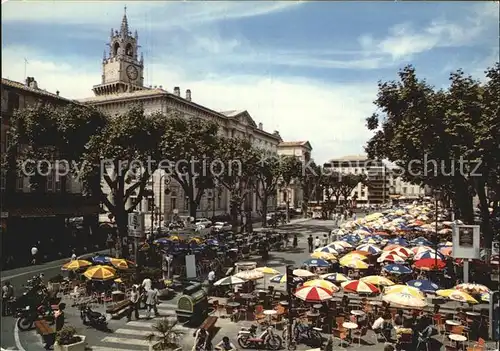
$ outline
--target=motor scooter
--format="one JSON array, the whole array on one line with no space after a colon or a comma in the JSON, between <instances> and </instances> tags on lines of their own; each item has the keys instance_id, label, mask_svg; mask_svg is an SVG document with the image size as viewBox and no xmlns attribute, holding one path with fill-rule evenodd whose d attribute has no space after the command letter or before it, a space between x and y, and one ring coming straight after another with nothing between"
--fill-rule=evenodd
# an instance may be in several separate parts
<instances>
[{"instance_id":1,"label":"motor scooter","mask_svg":"<svg viewBox=\"0 0 500 351\"><path fill-rule=\"evenodd\" d=\"M80 308L80 316L84 325L88 325L100 330L107 330L107 326L108 324L105 316L98 312L94 311L87 305L82 305Z\"/></svg>"},{"instance_id":2,"label":"motor scooter","mask_svg":"<svg viewBox=\"0 0 500 351\"><path fill-rule=\"evenodd\" d=\"M242 328L238 333L237 339L238 343L241 347L245 349L250 348L256 349L257 348L263 348L271 350L277 350L281 349L282 345L282 341L281 337L274 333L274 327L272 326L267 327L259 336L256 335L257 327L256 325L253 325L249 328Z\"/></svg>"}]
</instances>

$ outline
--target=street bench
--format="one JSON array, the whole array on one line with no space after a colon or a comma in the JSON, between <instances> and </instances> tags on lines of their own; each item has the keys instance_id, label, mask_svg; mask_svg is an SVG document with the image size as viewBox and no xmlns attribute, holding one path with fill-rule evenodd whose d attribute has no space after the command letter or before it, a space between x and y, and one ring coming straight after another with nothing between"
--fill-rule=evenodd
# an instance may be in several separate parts
<instances>
[{"instance_id":1,"label":"street bench","mask_svg":"<svg viewBox=\"0 0 500 351\"><path fill-rule=\"evenodd\" d=\"M201 325L200 328L205 330L210 334L216 323L218 319L218 317L212 316L208 316Z\"/></svg>"},{"instance_id":2,"label":"street bench","mask_svg":"<svg viewBox=\"0 0 500 351\"><path fill-rule=\"evenodd\" d=\"M132 302L128 299L125 300L121 301L111 305L106 309L106 313L111 315L112 318L119 318L126 310L127 312Z\"/></svg>"},{"instance_id":3,"label":"street bench","mask_svg":"<svg viewBox=\"0 0 500 351\"><path fill-rule=\"evenodd\" d=\"M43 343L51 345L53 343L55 336L55 332L54 328L52 328L46 320L36 320L34 324L37 332L42 338Z\"/></svg>"}]
</instances>

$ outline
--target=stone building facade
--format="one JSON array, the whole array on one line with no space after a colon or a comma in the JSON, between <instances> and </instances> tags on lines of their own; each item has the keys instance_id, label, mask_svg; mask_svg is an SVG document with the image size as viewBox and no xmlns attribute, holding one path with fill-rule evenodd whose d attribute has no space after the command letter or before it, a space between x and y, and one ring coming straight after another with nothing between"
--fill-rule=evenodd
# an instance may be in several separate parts
<instances>
[{"instance_id":1,"label":"stone building facade","mask_svg":"<svg viewBox=\"0 0 500 351\"><path fill-rule=\"evenodd\" d=\"M175 113L186 118L196 117L214 121L220 126L219 132L222 136L247 138L256 146L277 153L279 143L282 141L278 131L270 132L265 131L261 123L257 124L247 110L216 111L195 102L195 97L188 88L183 95L179 87L174 87L172 92L165 89L161 86L149 87L144 86L143 74L144 70L144 61L142 55L138 56L139 38L137 31L133 36L129 29L127 17L125 13L119 31L111 30L109 41L110 52L105 51L102 63L102 72L101 83L93 87L94 96L80 101L85 104L92 105L111 115L123 113L135 104L141 103L147 113L159 112L169 115ZM188 216L188 202L181 186L174 181L170 181L161 171L156 171L150 180L148 186L155 196L143 200L138 209L146 213L146 220L148 224L152 222L150 215L156 213L152 221L157 222L154 218L162 218L165 222L175 215ZM203 198L197 212L197 217L208 217L229 213L230 194L223 189L213 189L208 191ZM255 213L259 208L257 195L251 196L250 205ZM164 192L167 187L169 192ZM105 215L101 216L106 219Z\"/></svg>"}]
</instances>

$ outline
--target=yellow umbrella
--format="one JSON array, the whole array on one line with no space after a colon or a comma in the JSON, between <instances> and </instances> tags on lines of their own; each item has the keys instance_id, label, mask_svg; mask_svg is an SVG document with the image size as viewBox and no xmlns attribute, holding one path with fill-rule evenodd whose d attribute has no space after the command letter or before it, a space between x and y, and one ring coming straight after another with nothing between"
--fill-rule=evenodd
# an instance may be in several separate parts
<instances>
[{"instance_id":1,"label":"yellow umbrella","mask_svg":"<svg viewBox=\"0 0 500 351\"><path fill-rule=\"evenodd\" d=\"M388 279L382 276L373 275L371 276L367 276L363 277L360 279L361 281L370 283L374 285L381 286L390 286L395 285L395 283Z\"/></svg>"},{"instance_id":2,"label":"yellow umbrella","mask_svg":"<svg viewBox=\"0 0 500 351\"><path fill-rule=\"evenodd\" d=\"M440 290L437 290L436 293L439 296L445 297L451 300L460 302L465 303L477 304L478 302L477 300L467 293L466 292L454 289L444 289Z\"/></svg>"},{"instance_id":3,"label":"yellow umbrella","mask_svg":"<svg viewBox=\"0 0 500 351\"><path fill-rule=\"evenodd\" d=\"M196 242L194 243L198 244L202 243L203 240L200 238L198 237L194 237L190 239L190 242ZM174 240L173 238L172 240Z\"/></svg>"},{"instance_id":4,"label":"yellow umbrella","mask_svg":"<svg viewBox=\"0 0 500 351\"><path fill-rule=\"evenodd\" d=\"M61 269L63 270L67 270L72 271L81 269L87 267L91 266L92 264L91 262L84 260L73 260L63 265Z\"/></svg>"},{"instance_id":5,"label":"yellow umbrella","mask_svg":"<svg viewBox=\"0 0 500 351\"><path fill-rule=\"evenodd\" d=\"M126 269L130 268L130 262L124 259L116 258L112 258L109 260L113 267L120 269Z\"/></svg>"},{"instance_id":6,"label":"yellow umbrella","mask_svg":"<svg viewBox=\"0 0 500 351\"><path fill-rule=\"evenodd\" d=\"M321 279L314 279L312 280L307 281L302 285L304 286L308 286L312 287L314 286L323 288L332 292L336 292L340 289L334 284L328 281Z\"/></svg>"},{"instance_id":7,"label":"yellow umbrella","mask_svg":"<svg viewBox=\"0 0 500 351\"><path fill-rule=\"evenodd\" d=\"M355 269L366 269L368 268L368 264L361 260L357 259L345 260L341 259L339 262L341 266L347 267Z\"/></svg>"},{"instance_id":8,"label":"yellow umbrella","mask_svg":"<svg viewBox=\"0 0 500 351\"><path fill-rule=\"evenodd\" d=\"M87 270L84 274L85 277L91 280L104 280L102 281L109 280L115 278L115 274L116 270L112 267L106 266L97 265L92 267Z\"/></svg>"},{"instance_id":9,"label":"yellow umbrella","mask_svg":"<svg viewBox=\"0 0 500 351\"><path fill-rule=\"evenodd\" d=\"M293 270L292 274L298 277L305 278L316 276L317 275L309 271L302 269L296 269L294 270Z\"/></svg>"},{"instance_id":10,"label":"yellow umbrella","mask_svg":"<svg viewBox=\"0 0 500 351\"><path fill-rule=\"evenodd\" d=\"M425 299L425 296L419 289L412 287L404 285L392 285L394 286L389 286L385 287L384 292L384 294L402 293L409 294L413 296L421 299Z\"/></svg>"},{"instance_id":11,"label":"yellow umbrella","mask_svg":"<svg viewBox=\"0 0 500 351\"><path fill-rule=\"evenodd\" d=\"M314 259L321 259L330 261L332 260L336 260L336 256L331 253L325 252L314 252L309 256Z\"/></svg>"},{"instance_id":12,"label":"yellow umbrella","mask_svg":"<svg viewBox=\"0 0 500 351\"><path fill-rule=\"evenodd\" d=\"M408 293L401 292L399 293L391 293L383 296L382 299L387 302L393 303L401 306L415 308L422 308L426 306L427 302L420 298L414 296Z\"/></svg>"},{"instance_id":13,"label":"yellow umbrella","mask_svg":"<svg viewBox=\"0 0 500 351\"><path fill-rule=\"evenodd\" d=\"M351 253L346 255L341 258L341 262L343 260L350 260L354 259L363 260L367 260L369 255L367 252L365 256L365 254L358 252L354 253Z\"/></svg>"},{"instance_id":14,"label":"yellow umbrella","mask_svg":"<svg viewBox=\"0 0 500 351\"><path fill-rule=\"evenodd\" d=\"M259 267L255 269L263 274L267 274L274 275L281 273L277 270L269 267Z\"/></svg>"},{"instance_id":15,"label":"yellow umbrella","mask_svg":"<svg viewBox=\"0 0 500 351\"><path fill-rule=\"evenodd\" d=\"M174 236L170 236L169 239L173 241L179 241L179 237L176 235L172 235Z\"/></svg>"},{"instance_id":16,"label":"yellow umbrella","mask_svg":"<svg viewBox=\"0 0 500 351\"><path fill-rule=\"evenodd\" d=\"M123 283L123 280L120 278L118 278L113 280L117 283Z\"/></svg>"}]
</instances>

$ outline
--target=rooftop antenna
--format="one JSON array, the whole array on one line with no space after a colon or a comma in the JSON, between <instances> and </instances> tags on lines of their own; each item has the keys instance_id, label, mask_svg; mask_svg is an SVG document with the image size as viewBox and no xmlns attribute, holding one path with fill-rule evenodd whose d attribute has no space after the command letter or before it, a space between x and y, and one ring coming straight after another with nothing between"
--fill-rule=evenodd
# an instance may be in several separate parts
<instances>
[{"instance_id":1,"label":"rooftop antenna","mask_svg":"<svg viewBox=\"0 0 500 351\"><path fill-rule=\"evenodd\" d=\"M27 66L29 63L27 59L28 58L24 58L24 80L26 80L27 74Z\"/></svg>"}]
</instances>

